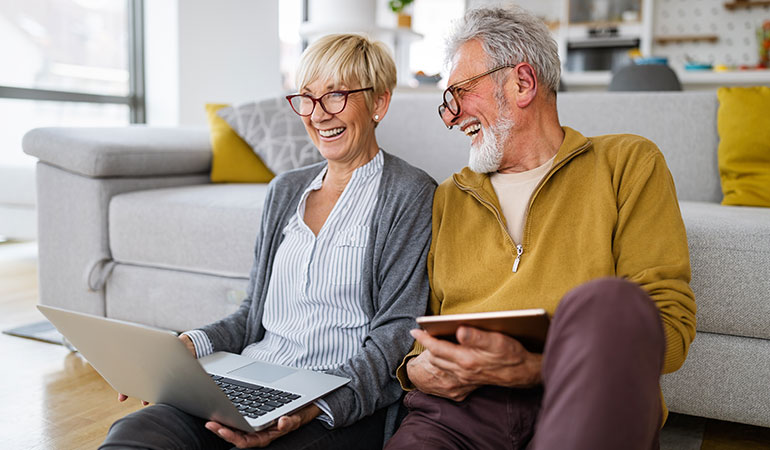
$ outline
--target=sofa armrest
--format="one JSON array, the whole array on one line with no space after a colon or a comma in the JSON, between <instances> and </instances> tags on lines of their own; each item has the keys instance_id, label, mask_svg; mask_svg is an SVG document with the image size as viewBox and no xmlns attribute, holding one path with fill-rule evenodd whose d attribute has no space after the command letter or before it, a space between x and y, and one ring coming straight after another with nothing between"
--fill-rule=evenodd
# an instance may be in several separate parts
<instances>
[{"instance_id":1,"label":"sofa armrest","mask_svg":"<svg viewBox=\"0 0 770 450\"><path fill-rule=\"evenodd\" d=\"M110 177L138 177L201 174L210 172L211 162L211 148L208 129L204 128L183 127L167 128L140 126L103 128L50 127L33 129L25 134L22 144L24 152L46 163L77 174L93 178Z\"/></svg>"}]
</instances>

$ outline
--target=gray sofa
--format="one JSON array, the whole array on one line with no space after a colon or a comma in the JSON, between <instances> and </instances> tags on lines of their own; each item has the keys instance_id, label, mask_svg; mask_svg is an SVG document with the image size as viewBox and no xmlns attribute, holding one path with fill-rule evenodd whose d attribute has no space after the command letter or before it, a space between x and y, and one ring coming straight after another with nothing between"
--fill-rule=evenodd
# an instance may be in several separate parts
<instances>
[{"instance_id":1,"label":"gray sofa","mask_svg":"<svg viewBox=\"0 0 770 450\"><path fill-rule=\"evenodd\" d=\"M207 129L128 127L111 129L40 128L30 131L23 140L24 151L37 157L40 299L41 303L177 330L191 329L234 311L245 290L266 185L208 184L211 148ZM716 92L676 93L559 93L560 121L588 135L623 132L640 134L653 140L662 149L675 179L690 246L694 289L698 306L698 333L682 370L663 377L664 393L671 411L770 427L770 242L770 209L720 206L721 194L717 165ZM468 139L456 130L447 132L435 114L439 93L396 93L387 117L377 131L380 146L422 168L440 181L466 164Z\"/></svg>"}]
</instances>

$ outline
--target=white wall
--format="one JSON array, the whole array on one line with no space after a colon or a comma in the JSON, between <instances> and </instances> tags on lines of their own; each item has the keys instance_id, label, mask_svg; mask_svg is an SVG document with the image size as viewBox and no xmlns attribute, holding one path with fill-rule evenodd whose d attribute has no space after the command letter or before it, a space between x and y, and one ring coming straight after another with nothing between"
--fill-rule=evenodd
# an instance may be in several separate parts
<instances>
[{"instance_id":1,"label":"white wall","mask_svg":"<svg viewBox=\"0 0 770 450\"><path fill-rule=\"evenodd\" d=\"M147 115L148 124L163 126L188 125L202 125L206 123L204 104L212 102L227 103L239 103L281 94L279 62L278 0L220 0L215 2L208 0L157 0L145 3L145 36Z\"/></svg>"}]
</instances>

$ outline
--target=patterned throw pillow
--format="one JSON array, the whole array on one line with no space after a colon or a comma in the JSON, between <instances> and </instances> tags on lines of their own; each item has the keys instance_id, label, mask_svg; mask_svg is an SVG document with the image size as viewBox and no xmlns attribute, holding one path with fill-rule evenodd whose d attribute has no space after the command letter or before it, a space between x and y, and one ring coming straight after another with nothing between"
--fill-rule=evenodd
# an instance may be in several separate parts
<instances>
[{"instance_id":1,"label":"patterned throw pillow","mask_svg":"<svg viewBox=\"0 0 770 450\"><path fill-rule=\"evenodd\" d=\"M210 176L212 182L234 183L238 182L249 183L268 183L274 176L246 142L240 137L235 132L216 112L230 105L223 104L206 104L205 107L209 123L210 137L212 148L212 162Z\"/></svg>"},{"instance_id":2,"label":"patterned throw pillow","mask_svg":"<svg viewBox=\"0 0 770 450\"><path fill-rule=\"evenodd\" d=\"M322 161L322 157L310 139L300 118L292 110L284 98L280 97L220 109L217 114L225 120L242 139L244 139L270 170L276 175L289 170Z\"/></svg>"}]
</instances>

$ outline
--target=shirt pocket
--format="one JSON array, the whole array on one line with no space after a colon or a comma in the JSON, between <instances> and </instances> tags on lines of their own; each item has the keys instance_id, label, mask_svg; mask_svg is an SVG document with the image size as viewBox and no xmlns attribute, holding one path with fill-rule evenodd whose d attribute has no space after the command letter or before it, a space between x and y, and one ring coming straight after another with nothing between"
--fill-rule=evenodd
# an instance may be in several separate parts
<instances>
[{"instance_id":1,"label":"shirt pocket","mask_svg":"<svg viewBox=\"0 0 770 450\"><path fill-rule=\"evenodd\" d=\"M332 253L332 259L330 267L332 282L336 285L348 285L360 283L365 254L368 244L369 230L369 226L353 226L339 232L334 242L334 247Z\"/></svg>"}]
</instances>

